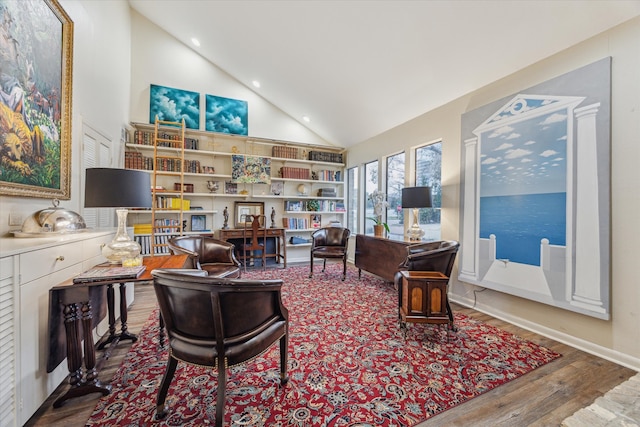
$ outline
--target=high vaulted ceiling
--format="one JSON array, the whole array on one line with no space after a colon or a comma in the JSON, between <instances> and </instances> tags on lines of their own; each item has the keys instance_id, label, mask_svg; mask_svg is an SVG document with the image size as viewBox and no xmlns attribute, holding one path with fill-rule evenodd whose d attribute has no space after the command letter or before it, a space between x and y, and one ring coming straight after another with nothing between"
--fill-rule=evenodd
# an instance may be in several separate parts
<instances>
[{"instance_id":1,"label":"high vaulted ceiling","mask_svg":"<svg viewBox=\"0 0 640 427\"><path fill-rule=\"evenodd\" d=\"M230 1L196 0L128 0L134 9L329 142L347 147L383 132L634 17L640 14L640 0L451 0L447 1L283 0ZM190 41L195 36L202 45L196 48ZM261 89L252 87L252 80L261 81ZM312 118L309 124L302 120L304 114Z\"/></svg>"}]
</instances>

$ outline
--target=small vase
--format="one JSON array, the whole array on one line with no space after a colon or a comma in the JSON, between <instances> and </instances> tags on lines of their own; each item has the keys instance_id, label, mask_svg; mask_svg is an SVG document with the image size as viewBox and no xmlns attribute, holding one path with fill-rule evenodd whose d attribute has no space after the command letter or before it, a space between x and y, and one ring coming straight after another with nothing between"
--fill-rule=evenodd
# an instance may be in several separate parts
<instances>
[{"instance_id":1,"label":"small vase","mask_svg":"<svg viewBox=\"0 0 640 427\"><path fill-rule=\"evenodd\" d=\"M384 226L382 225L375 225L373 226L374 230L374 236L377 237L383 237L384 235Z\"/></svg>"}]
</instances>

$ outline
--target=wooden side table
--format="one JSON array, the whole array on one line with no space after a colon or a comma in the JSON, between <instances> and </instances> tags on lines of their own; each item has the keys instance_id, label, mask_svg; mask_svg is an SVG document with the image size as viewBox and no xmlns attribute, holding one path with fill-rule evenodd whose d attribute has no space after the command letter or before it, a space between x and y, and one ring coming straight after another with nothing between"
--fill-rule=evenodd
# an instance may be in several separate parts
<instances>
[{"instance_id":1,"label":"wooden side table","mask_svg":"<svg viewBox=\"0 0 640 427\"><path fill-rule=\"evenodd\" d=\"M440 272L430 271L401 271L402 279L402 300L400 309L401 327L406 338L407 323L415 323L448 324L449 328L453 328L453 317L448 304L447 289L449 277Z\"/></svg>"}]
</instances>

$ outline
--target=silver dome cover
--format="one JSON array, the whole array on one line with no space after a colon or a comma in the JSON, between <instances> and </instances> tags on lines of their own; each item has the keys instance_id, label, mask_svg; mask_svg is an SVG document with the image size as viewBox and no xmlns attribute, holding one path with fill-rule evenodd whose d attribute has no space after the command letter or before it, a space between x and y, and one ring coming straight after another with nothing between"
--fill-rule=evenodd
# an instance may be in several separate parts
<instances>
[{"instance_id":1,"label":"silver dome cover","mask_svg":"<svg viewBox=\"0 0 640 427\"><path fill-rule=\"evenodd\" d=\"M58 206L59 200L55 199L53 202L53 207L43 209L32 214L24 221L20 232L14 232L15 237L40 237L42 236L77 232L86 230L86 224L84 219L78 213Z\"/></svg>"}]
</instances>

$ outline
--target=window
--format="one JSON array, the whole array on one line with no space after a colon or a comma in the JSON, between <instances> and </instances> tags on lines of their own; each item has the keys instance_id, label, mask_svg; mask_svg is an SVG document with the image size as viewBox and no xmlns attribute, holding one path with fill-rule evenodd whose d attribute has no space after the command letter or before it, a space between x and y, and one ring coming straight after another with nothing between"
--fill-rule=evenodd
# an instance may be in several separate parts
<instances>
[{"instance_id":1,"label":"window","mask_svg":"<svg viewBox=\"0 0 640 427\"><path fill-rule=\"evenodd\" d=\"M415 186L427 186L431 187L432 199L432 208L424 208L419 210L419 223L421 227L425 232L424 240L441 240L441 173L442 145L441 141L416 148L415 181Z\"/></svg>"},{"instance_id":2,"label":"window","mask_svg":"<svg viewBox=\"0 0 640 427\"><path fill-rule=\"evenodd\" d=\"M389 205L386 214L386 222L390 228L389 236L402 239L404 234L404 217L401 205L402 188L404 187L405 179L405 152L387 157L386 177L386 190L387 200Z\"/></svg>"},{"instance_id":3,"label":"window","mask_svg":"<svg viewBox=\"0 0 640 427\"><path fill-rule=\"evenodd\" d=\"M350 230L352 235L358 234L358 167L352 167L347 170L347 210L346 227Z\"/></svg>"},{"instance_id":4,"label":"window","mask_svg":"<svg viewBox=\"0 0 640 427\"><path fill-rule=\"evenodd\" d=\"M374 217L373 204L368 197L369 194L378 189L378 160L364 164L365 192L365 234L373 234L373 229L374 221L368 218Z\"/></svg>"}]
</instances>

